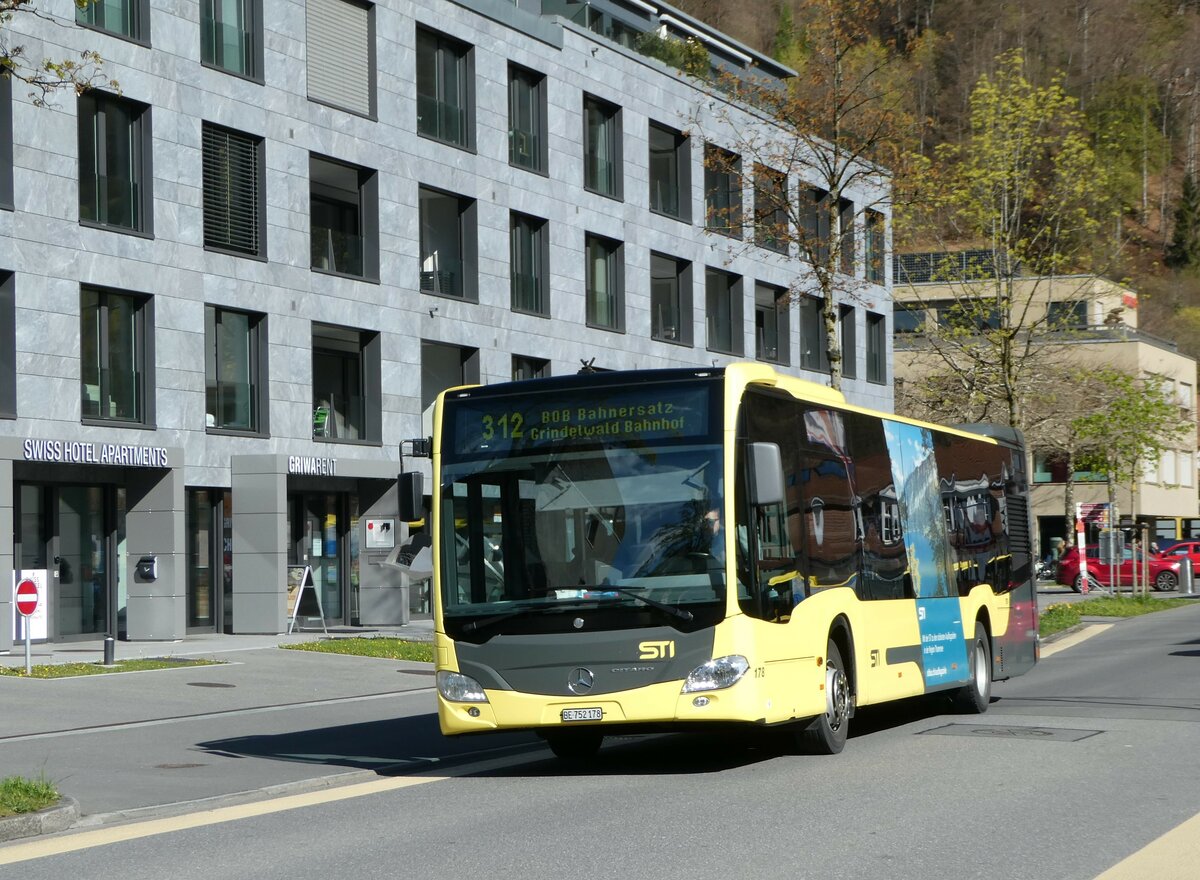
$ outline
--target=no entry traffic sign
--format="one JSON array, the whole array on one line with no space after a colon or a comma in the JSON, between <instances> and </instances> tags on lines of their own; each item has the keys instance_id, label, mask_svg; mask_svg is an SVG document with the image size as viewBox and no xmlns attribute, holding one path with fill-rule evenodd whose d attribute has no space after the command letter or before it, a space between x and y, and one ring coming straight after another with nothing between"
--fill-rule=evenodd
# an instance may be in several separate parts
<instances>
[{"instance_id":1,"label":"no entry traffic sign","mask_svg":"<svg viewBox=\"0 0 1200 880\"><path fill-rule=\"evenodd\" d=\"M20 581L16 590L16 606L19 613L26 617L33 615L37 608L39 599L37 587L33 580L27 578Z\"/></svg>"}]
</instances>

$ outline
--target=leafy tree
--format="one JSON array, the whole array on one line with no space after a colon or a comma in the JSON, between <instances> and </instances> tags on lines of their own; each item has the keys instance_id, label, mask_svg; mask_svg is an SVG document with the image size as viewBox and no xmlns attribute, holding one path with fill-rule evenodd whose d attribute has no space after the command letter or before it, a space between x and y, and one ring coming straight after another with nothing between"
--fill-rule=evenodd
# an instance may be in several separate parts
<instances>
[{"instance_id":1,"label":"leafy tree","mask_svg":"<svg viewBox=\"0 0 1200 880\"><path fill-rule=\"evenodd\" d=\"M791 286L793 299L809 292L820 297L831 386L840 389L843 369L837 321L839 300L858 297L867 285L856 277L859 273L882 279L886 215L894 202L897 182L904 180L915 121L909 105L910 56L877 35L875 25L889 14L885 0L801 0L795 11L781 16L775 43L784 50L780 60L798 72L784 87L750 77L723 76L713 85L723 93L695 111L691 127L702 134L707 124L717 121L715 142L724 149L706 154L707 169L740 180L753 176L755 202L748 216L749 241L798 256L810 266ZM741 233L741 210L727 208L725 217L708 216L710 231ZM782 129L782 135L744 124L747 106L765 113ZM794 198L782 181L800 183L800 198ZM855 250L856 230L866 230L863 248Z\"/></svg>"},{"instance_id":2,"label":"leafy tree","mask_svg":"<svg viewBox=\"0 0 1200 880\"><path fill-rule=\"evenodd\" d=\"M1155 377L1139 378L1113 369L1098 372L1098 380L1107 386L1112 397L1104 407L1073 421L1073 428L1083 445L1079 461L1088 469L1108 474L1111 482L1128 484L1130 495L1130 515L1136 517L1138 513L1137 487L1145 464L1158 462L1164 452L1172 450L1196 426L1190 417L1184 417L1170 387Z\"/></svg>"},{"instance_id":3,"label":"leafy tree","mask_svg":"<svg viewBox=\"0 0 1200 880\"><path fill-rule=\"evenodd\" d=\"M960 143L939 146L922 209L906 215L909 234L926 240L966 242L975 249L969 255L953 254L933 269L939 297L952 296L957 319L928 325L923 337L927 346L926 371L942 375L941 384L967 389L990 419L1024 430L1032 446L1040 440L1029 402L1051 375L1070 369L1068 334L1045 304L1050 298L1066 307L1086 301L1106 260L1097 249L1100 231L1118 218L1117 204L1110 197L1107 170L1094 153L1083 117L1058 80L1041 87L1025 78L1021 51L1000 55L996 74L981 77L970 97L970 134ZM927 308L925 288L913 287L901 296Z\"/></svg>"},{"instance_id":4,"label":"leafy tree","mask_svg":"<svg viewBox=\"0 0 1200 880\"><path fill-rule=\"evenodd\" d=\"M114 80L109 80L102 70L103 62L98 52L84 49L76 58L30 60L12 25L15 16L20 15L53 20L34 5L36 0L0 0L0 75L8 77L29 87L29 95L35 105L44 106L52 100L53 95L67 88L79 95L88 89L105 85L119 89L119 84ZM85 9L92 0L75 0L76 8Z\"/></svg>"},{"instance_id":5,"label":"leafy tree","mask_svg":"<svg viewBox=\"0 0 1200 880\"><path fill-rule=\"evenodd\" d=\"M1191 174L1186 174L1183 180L1181 195L1174 216L1174 230L1171 242L1167 249L1165 260L1166 264L1174 268L1200 268L1200 193Z\"/></svg>"}]
</instances>

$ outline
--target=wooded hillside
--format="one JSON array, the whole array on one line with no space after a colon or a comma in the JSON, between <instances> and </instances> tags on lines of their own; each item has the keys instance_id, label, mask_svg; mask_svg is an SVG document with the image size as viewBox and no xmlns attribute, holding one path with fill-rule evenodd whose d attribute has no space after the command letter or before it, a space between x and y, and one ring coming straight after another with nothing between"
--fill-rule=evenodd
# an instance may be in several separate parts
<instances>
[{"instance_id":1,"label":"wooded hillside","mask_svg":"<svg viewBox=\"0 0 1200 880\"><path fill-rule=\"evenodd\" d=\"M940 144L958 144L969 134L971 93L983 76L996 77L1004 52L1021 49L1025 75L1034 85L1047 86L1057 81L1083 114L1095 154L1108 172L1108 189L1120 207L1120 220L1102 233L1119 245L1119 259L1106 266L1083 267L1131 284L1142 293L1141 327L1177 341L1192 355L1200 354L1200 203L1194 188L1184 197L1186 175L1196 175L1200 107L1200 0L896 0L877 6L874 34L903 58L911 93L906 97L914 123L906 149L930 158ZM810 0L676 0L675 5L756 49L795 67L804 56L806 24L821 4ZM905 230L898 231L898 247L904 248Z\"/></svg>"}]
</instances>

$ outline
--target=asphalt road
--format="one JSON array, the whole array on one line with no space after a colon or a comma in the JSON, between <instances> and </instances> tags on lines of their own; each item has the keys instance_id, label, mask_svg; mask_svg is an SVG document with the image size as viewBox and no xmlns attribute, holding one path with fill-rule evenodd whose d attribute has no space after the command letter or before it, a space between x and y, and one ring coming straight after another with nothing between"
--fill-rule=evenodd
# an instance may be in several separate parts
<instances>
[{"instance_id":1,"label":"asphalt road","mask_svg":"<svg viewBox=\"0 0 1200 880\"><path fill-rule=\"evenodd\" d=\"M1200 727L1200 606L1127 620L1047 658L1031 674L998 686L986 716L945 715L941 703L919 702L883 711L860 711L845 753L833 758L787 756L769 738L681 736L622 739L606 745L596 763L578 771L562 767L537 742L521 737L445 741L435 734L428 687L334 703L60 736L62 752L47 738L1 743L6 764L12 749L36 747L100 763L142 751L144 765L195 763L159 774L194 773L195 779L241 773L248 784L264 773L282 778L355 771L367 788L326 789L261 804L245 815L223 798L207 813L121 825L0 848L0 877L48 880L74 876L221 880L225 878L519 877L790 878L1010 878L1090 880L1200 812L1200 771L1196 766ZM1129 874L1165 880L1196 876L1200 844L1192 833L1151 873ZM5 864L37 844L44 856Z\"/></svg>"}]
</instances>

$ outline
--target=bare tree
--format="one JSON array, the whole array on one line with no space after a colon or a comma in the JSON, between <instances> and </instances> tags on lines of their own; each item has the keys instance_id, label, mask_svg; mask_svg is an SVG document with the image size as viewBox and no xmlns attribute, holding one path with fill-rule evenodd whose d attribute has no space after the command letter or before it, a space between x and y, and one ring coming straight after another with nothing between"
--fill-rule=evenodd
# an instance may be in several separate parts
<instances>
[{"instance_id":1,"label":"bare tree","mask_svg":"<svg viewBox=\"0 0 1200 880\"><path fill-rule=\"evenodd\" d=\"M29 96L35 105L43 106L52 101L54 95L64 90L80 94L89 89L104 86L119 90L119 84L105 75L102 70L103 62L98 52L90 50L81 51L77 58L47 59L29 59L21 35L14 32L12 24L16 16L28 16L55 25L63 24L58 19L40 10L33 0L0 0L0 76L6 76L29 87ZM76 8L85 9L93 0L75 0Z\"/></svg>"}]
</instances>

